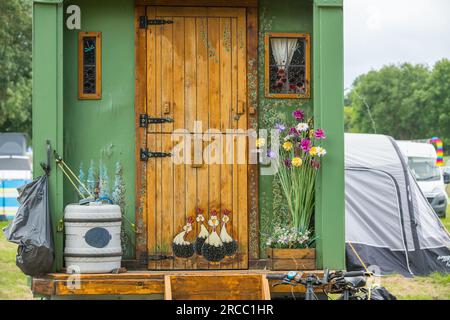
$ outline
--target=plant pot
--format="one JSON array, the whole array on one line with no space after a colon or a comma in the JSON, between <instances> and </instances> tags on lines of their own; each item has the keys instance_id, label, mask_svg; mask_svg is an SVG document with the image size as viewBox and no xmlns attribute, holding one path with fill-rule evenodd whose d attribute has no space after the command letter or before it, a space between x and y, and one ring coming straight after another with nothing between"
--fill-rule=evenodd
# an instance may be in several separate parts
<instances>
[{"instance_id":1,"label":"plant pot","mask_svg":"<svg viewBox=\"0 0 450 320\"><path fill-rule=\"evenodd\" d=\"M271 270L282 270L284 271L291 270L295 271L300 270L316 270L316 253L315 248L301 249L283 249L267 248L266 251L268 258L268 262L267 267Z\"/></svg>"}]
</instances>

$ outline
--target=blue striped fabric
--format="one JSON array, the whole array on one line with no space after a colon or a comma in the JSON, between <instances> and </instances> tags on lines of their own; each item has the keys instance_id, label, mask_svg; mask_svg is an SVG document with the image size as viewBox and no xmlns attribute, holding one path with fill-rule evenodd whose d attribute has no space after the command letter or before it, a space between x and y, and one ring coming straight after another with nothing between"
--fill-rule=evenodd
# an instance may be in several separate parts
<instances>
[{"instance_id":1,"label":"blue striped fabric","mask_svg":"<svg viewBox=\"0 0 450 320\"><path fill-rule=\"evenodd\" d=\"M12 220L16 213L19 206L19 203L17 199L18 195L17 188L18 188L30 182L30 180L17 179L15 180L0 180L0 221L8 220Z\"/></svg>"}]
</instances>

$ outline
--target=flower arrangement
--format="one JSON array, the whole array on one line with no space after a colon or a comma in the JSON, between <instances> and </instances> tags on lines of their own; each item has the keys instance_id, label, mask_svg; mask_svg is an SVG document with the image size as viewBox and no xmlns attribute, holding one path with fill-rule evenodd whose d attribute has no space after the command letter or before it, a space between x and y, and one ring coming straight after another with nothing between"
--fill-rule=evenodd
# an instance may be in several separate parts
<instances>
[{"instance_id":1,"label":"flower arrangement","mask_svg":"<svg viewBox=\"0 0 450 320\"><path fill-rule=\"evenodd\" d=\"M300 249L309 248L314 240L311 236L311 231L308 230L304 231L300 231L294 227L282 227L278 226L274 228L272 235L267 239L266 245L271 248L284 249Z\"/></svg>"},{"instance_id":2,"label":"flower arrangement","mask_svg":"<svg viewBox=\"0 0 450 320\"><path fill-rule=\"evenodd\" d=\"M280 123L274 127L281 134L280 149L278 154L272 150L268 150L267 157L278 159L278 169L277 174L279 178L283 194L286 200L289 213L291 217L290 226L294 229L287 232L286 230L281 233L291 235L297 233L300 238L306 235L309 237L309 231L315 204L315 182L318 171L321 166L321 160L327 153L326 149L322 147L322 143L326 138L325 131L319 128L314 129L313 119L305 120L305 111L298 109L292 113L292 121L291 125ZM271 242L271 245L278 243L278 240Z\"/></svg>"}]
</instances>

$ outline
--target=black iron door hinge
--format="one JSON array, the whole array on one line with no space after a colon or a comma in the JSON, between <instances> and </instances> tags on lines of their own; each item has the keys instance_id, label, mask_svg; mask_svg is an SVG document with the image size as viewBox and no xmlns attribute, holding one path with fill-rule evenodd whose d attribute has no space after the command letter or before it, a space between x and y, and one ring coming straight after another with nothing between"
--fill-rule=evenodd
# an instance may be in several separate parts
<instances>
[{"instance_id":1,"label":"black iron door hinge","mask_svg":"<svg viewBox=\"0 0 450 320\"><path fill-rule=\"evenodd\" d=\"M140 127L148 127L148 124L155 124L172 123L175 121L171 118L165 117L167 118L154 118L150 117L146 114L140 114Z\"/></svg>"},{"instance_id":2,"label":"black iron door hinge","mask_svg":"<svg viewBox=\"0 0 450 320\"><path fill-rule=\"evenodd\" d=\"M140 264L143 265L148 265L148 263L152 261L156 262L157 261L170 260L174 260L174 256L172 256L161 254L157 254L147 255L146 253L142 253L140 257Z\"/></svg>"},{"instance_id":3,"label":"black iron door hinge","mask_svg":"<svg viewBox=\"0 0 450 320\"><path fill-rule=\"evenodd\" d=\"M150 151L147 149L142 149L144 148L140 149L140 160L143 161L147 161L151 158L158 158L171 157L172 155L171 153L159 152Z\"/></svg>"},{"instance_id":4,"label":"black iron door hinge","mask_svg":"<svg viewBox=\"0 0 450 320\"><path fill-rule=\"evenodd\" d=\"M141 16L139 19L139 25L141 29L144 29L148 27L146 26L153 25L158 25L173 24L174 22L173 20L155 19L148 19L148 17L146 16Z\"/></svg>"}]
</instances>

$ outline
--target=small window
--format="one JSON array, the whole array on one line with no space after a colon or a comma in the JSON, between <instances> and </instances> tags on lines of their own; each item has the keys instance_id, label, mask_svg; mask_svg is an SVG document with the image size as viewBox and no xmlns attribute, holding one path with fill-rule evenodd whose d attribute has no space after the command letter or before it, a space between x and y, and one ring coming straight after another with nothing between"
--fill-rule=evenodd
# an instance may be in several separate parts
<instances>
[{"instance_id":1,"label":"small window","mask_svg":"<svg viewBox=\"0 0 450 320\"><path fill-rule=\"evenodd\" d=\"M310 36L307 34L291 33L270 33L265 35L265 89L266 97L271 98L310 98Z\"/></svg>"},{"instance_id":2,"label":"small window","mask_svg":"<svg viewBox=\"0 0 450 320\"><path fill-rule=\"evenodd\" d=\"M80 32L78 40L79 49L78 62L78 98L86 100L96 100L101 99L102 91L101 74L102 70L101 65L101 32Z\"/></svg>"}]
</instances>

